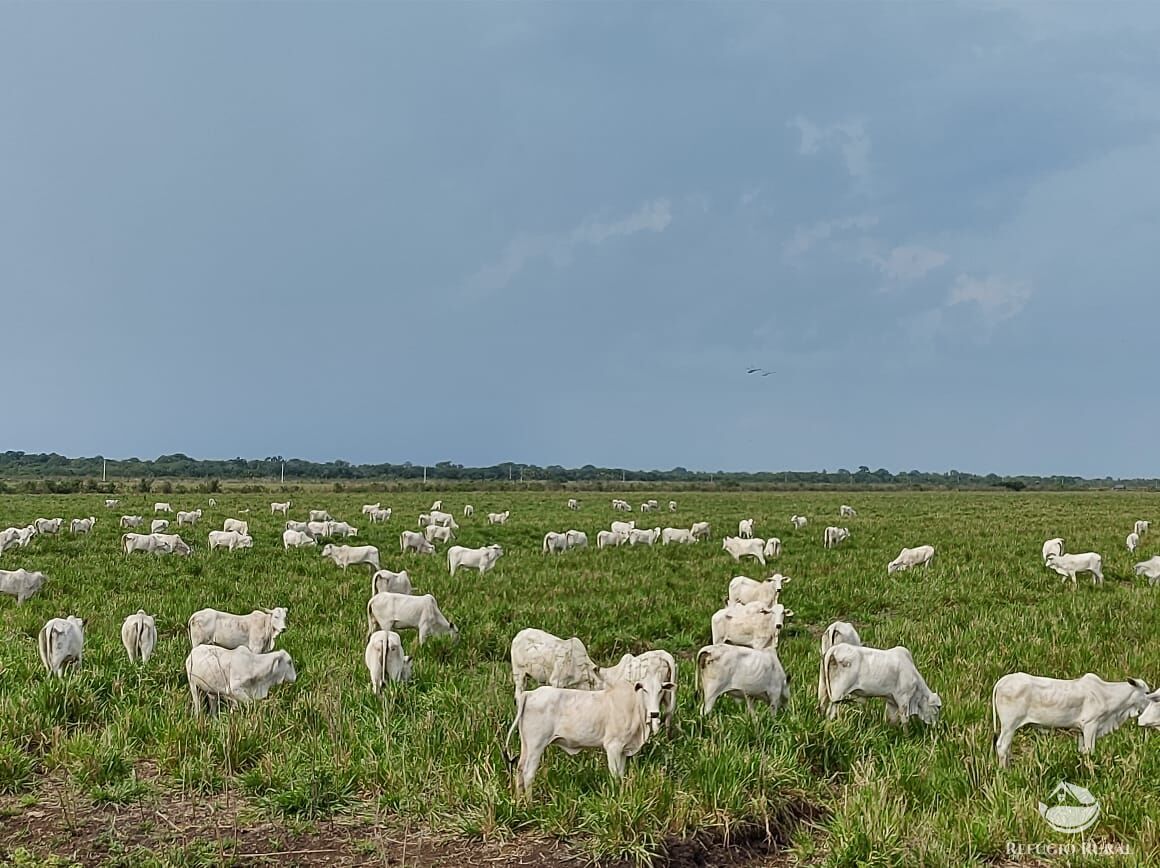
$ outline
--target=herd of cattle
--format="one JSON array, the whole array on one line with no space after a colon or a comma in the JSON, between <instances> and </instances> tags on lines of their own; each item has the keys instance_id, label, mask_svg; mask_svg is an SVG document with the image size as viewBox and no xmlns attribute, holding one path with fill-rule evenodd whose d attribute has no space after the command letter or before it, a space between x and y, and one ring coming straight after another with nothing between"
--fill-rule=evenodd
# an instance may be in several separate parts
<instances>
[{"instance_id":1,"label":"herd of cattle","mask_svg":"<svg viewBox=\"0 0 1160 868\"><path fill-rule=\"evenodd\" d=\"M531 627L516 633L509 650L517 711L504 744L505 756L514 731L521 737L517 786L528 793L545 749L555 743L571 754L585 748L604 749L611 774L622 777L627 760L675 716L677 660L667 649L624 655L614 667L598 667L579 638L564 639ZM777 655L778 638L791 612L779 599L790 578L776 574L762 581L736 575L728 584L726 604L710 618L711 643L695 654L695 674L705 716L723 695L743 700L752 715L756 699L775 712L789 699L789 679ZM1135 716L1140 726L1160 726L1160 694L1138 678L1109 683L1090 673L1070 681L1016 673L999 678L991 694L997 761L1006 766L1014 732L1027 724L1080 732L1080 752L1091 753L1096 740ZM184 662L195 714L217 710L221 700L244 704L265 698L274 686L296 681L295 665L287 652L273 647L288 626L286 607L238 615L209 608L193 613L187 622L191 651ZM913 717L933 726L942 708L940 696L929 688L907 647L881 649L865 646L853 624L835 621L821 635L817 697L821 710L832 719L845 699L883 698L888 722L904 725ZM376 546L325 543L320 554L342 568L365 563L372 571L364 659L375 694L385 683L410 680L412 658L406 654L398 630L417 630L420 645L436 634L458 638L458 627L444 615L432 594L415 595L408 572L382 569ZM38 635L38 653L46 670L57 677L83 661L84 620L70 616L48 620ZM694 522L690 528L637 528L635 521L616 521L596 535L597 548L696 543L711 537L709 522ZM282 538L284 549L318 545L320 540L357 537L358 529L320 509L309 510L307 521L289 520L289 501L270 503L271 513L286 517ZM403 530L399 536L400 551L427 554L452 541L460 526L439 500L417 520L422 532ZM122 552L189 555L192 547L170 530L168 518L154 518L148 534L130 531L121 536ZM1043 564L1075 585L1077 573L1090 573L1094 582L1103 582L1102 557L1096 553L1065 554L1062 537L1043 543ZM736 536L725 536L722 547L735 561L749 556L761 564L782 554L781 539L754 537L754 519L741 519ZM120 635L130 662L147 663L158 641L154 618L142 609L124 619ZM504 553L500 544L475 548L451 545L445 550L451 576L461 567L488 573ZM40 518L26 527L0 530L0 551L26 548L36 536L60 534L65 520ZM0 591L23 603L44 585L43 572L0 569ZM226 517L222 529L208 532L208 550L252 548L247 520ZM572 529L545 533L540 551L554 555L588 546L587 533ZM932 563L934 547L905 548L886 566L889 574ZM832 549L851 537L849 528L830 526L823 531L822 546ZM375 524L389 522L393 511L377 503L363 505L362 514ZM1160 582L1160 555L1136 565L1136 574ZM204 514L198 509L176 513L176 526L194 528ZM1134 553L1150 524L1138 520L1126 541ZM72 534L89 534L98 520L92 516L70 521ZM143 516L123 515L121 528L141 528ZM511 511L487 514L488 524L506 524ZM796 513L789 521L795 529L805 528L809 519ZM642 513L661 510L657 500L641 503ZM613 511L632 512L631 504L616 498ZM853 507L841 505L839 517L857 518ZM169 503L156 503L154 513L173 513ZM463 517L474 517L474 507L466 504ZM579 501L570 499L568 509L579 510Z\"/></svg>"}]
</instances>

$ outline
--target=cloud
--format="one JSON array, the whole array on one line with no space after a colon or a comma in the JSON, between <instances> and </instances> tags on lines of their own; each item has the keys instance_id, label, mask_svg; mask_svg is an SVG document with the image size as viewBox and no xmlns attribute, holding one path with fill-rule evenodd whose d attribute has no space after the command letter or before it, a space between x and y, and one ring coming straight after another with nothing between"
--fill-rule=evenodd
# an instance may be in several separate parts
<instances>
[{"instance_id":1,"label":"cloud","mask_svg":"<svg viewBox=\"0 0 1160 868\"><path fill-rule=\"evenodd\" d=\"M644 231L663 232L673 220L671 204L666 197L645 203L634 212L623 218L608 222L589 217L568 232L535 234L520 233L510 241L497 261L481 267L467 281L467 289L478 292L493 291L506 287L531 261L544 258L549 259L558 267L564 267L571 261L574 251L579 247L600 245L612 239L630 236Z\"/></svg>"},{"instance_id":2,"label":"cloud","mask_svg":"<svg viewBox=\"0 0 1160 868\"><path fill-rule=\"evenodd\" d=\"M859 215L819 222L809 226L800 226L796 228L794 234L784 247L784 253L786 257L800 256L819 243L828 239L836 233L854 229L866 230L878 224L878 217L874 215Z\"/></svg>"},{"instance_id":3,"label":"cloud","mask_svg":"<svg viewBox=\"0 0 1160 868\"><path fill-rule=\"evenodd\" d=\"M869 158L871 143L861 120L849 120L822 127L801 115L786 124L799 130L799 154L813 155L823 151L836 151L840 154L848 174L855 179L864 179L870 174Z\"/></svg>"},{"instance_id":4,"label":"cloud","mask_svg":"<svg viewBox=\"0 0 1160 868\"><path fill-rule=\"evenodd\" d=\"M945 306L950 307L962 304L971 303L975 304L983 318L991 325L1010 319L1020 313L1030 300L1033 291L1031 285L1024 281L1019 281L997 276L978 278L960 274L950 292Z\"/></svg>"},{"instance_id":5,"label":"cloud","mask_svg":"<svg viewBox=\"0 0 1160 868\"><path fill-rule=\"evenodd\" d=\"M873 253L868 256L869 260L893 282L905 282L919 279L931 271L944 265L951 258L944 252L918 246L904 246L894 247L885 257Z\"/></svg>"}]
</instances>

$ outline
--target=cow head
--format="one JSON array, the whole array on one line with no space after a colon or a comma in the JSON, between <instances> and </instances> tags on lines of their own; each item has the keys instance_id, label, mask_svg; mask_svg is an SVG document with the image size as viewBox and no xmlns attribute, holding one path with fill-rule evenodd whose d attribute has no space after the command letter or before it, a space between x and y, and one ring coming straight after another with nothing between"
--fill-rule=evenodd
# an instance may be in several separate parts
<instances>
[{"instance_id":1,"label":"cow head","mask_svg":"<svg viewBox=\"0 0 1160 868\"><path fill-rule=\"evenodd\" d=\"M239 548L252 548L253 544L253 540L251 536L247 535L242 535L236 545Z\"/></svg>"},{"instance_id":2,"label":"cow head","mask_svg":"<svg viewBox=\"0 0 1160 868\"><path fill-rule=\"evenodd\" d=\"M413 671L412 664L412 656L404 656L398 679L400 681L406 682L411 680Z\"/></svg>"},{"instance_id":3,"label":"cow head","mask_svg":"<svg viewBox=\"0 0 1160 868\"><path fill-rule=\"evenodd\" d=\"M933 725L937 722L942 706L941 699L937 693L927 691L916 698L910 713L916 716L926 725Z\"/></svg>"},{"instance_id":4,"label":"cow head","mask_svg":"<svg viewBox=\"0 0 1160 868\"><path fill-rule=\"evenodd\" d=\"M285 607L277 607L269 611L269 616L270 624L275 636L283 632L287 629L287 623L288 609Z\"/></svg>"},{"instance_id":5,"label":"cow head","mask_svg":"<svg viewBox=\"0 0 1160 868\"><path fill-rule=\"evenodd\" d=\"M664 692L673 690L676 686L671 682L661 682L657 675L651 674L634 684L635 695L643 710L649 733L655 735L659 730L661 722L661 703Z\"/></svg>"},{"instance_id":6,"label":"cow head","mask_svg":"<svg viewBox=\"0 0 1160 868\"><path fill-rule=\"evenodd\" d=\"M271 672L271 678L274 684L287 683L291 684L296 682L297 676L296 669L288 652L284 650L273 652Z\"/></svg>"},{"instance_id":7,"label":"cow head","mask_svg":"<svg viewBox=\"0 0 1160 868\"><path fill-rule=\"evenodd\" d=\"M336 547L332 544L328 543L323 548L321 552L321 557L325 558L332 557Z\"/></svg>"}]
</instances>

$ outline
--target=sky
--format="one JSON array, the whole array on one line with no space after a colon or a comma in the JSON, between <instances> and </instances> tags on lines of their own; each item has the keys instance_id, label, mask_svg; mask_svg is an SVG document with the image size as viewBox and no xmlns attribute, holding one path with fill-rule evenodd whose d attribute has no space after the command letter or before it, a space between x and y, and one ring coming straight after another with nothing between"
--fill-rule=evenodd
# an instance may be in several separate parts
<instances>
[{"instance_id":1,"label":"sky","mask_svg":"<svg viewBox=\"0 0 1160 868\"><path fill-rule=\"evenodd\" d=\"M877 468L1135 477L1160 475L1155 453L1160 180L1160 5L1152 3L214 3L104 4L0 4L0 323L8 385L0 449L147 458L170 454L480 465L500 462L716 470Z\"/></svg>"}]
</instances>

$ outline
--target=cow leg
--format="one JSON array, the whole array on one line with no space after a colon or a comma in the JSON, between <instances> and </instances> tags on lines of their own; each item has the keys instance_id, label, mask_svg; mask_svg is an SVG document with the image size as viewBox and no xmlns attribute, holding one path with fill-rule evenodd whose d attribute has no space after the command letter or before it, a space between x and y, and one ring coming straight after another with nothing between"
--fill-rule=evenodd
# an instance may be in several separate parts
<instances>
[{"instance_id":1,"label":"cow leg","mask_svg":"<svg viewBox=\"0 0 1160 868\"><path fill-rule=\"evenodd\" d=\"M839 712L838 703L831 700L827 706L826 713L827 718L832 720L837 718Z\"/></svg>"},{"instance_id":2,"label":"cow leg","mask_svg":"<svg viewBox=\"0 0 1160 868\"><path fill-rule=\"evenodd\" d=\"M1014 728L1008 728L1004 724L995 743L996 753L1000 767L1005 768L1009 766L1009 755L1011 746L1015 732Z\"/></svg>"},{"instance_id":3,"label":"cow leg","mask_svg":"<svg viewBox=\"0 0 1160 868\"><path fill-rule=\"evenodd\" d=\"M190 681L190 689L192 696L194 716L195 718L200 717L202 709L201 704L201 699L198 689L194 683Z\"/></svg>"},{"instance_id":4,"label":"cow leg","mask_svg":"<svg viewBox=\"0 0 1160 868\"><path fill-rule=\"evenodd\" d=\"M613 777L619 780L624 777L626 769L626 758L623 751L623 745L618 742L606 745L606 753L608 762L609 770Z\"/></svg>"},{"instance_id":5,"label":"cow leg","mask_svg":"<svg viewBox=\"0 0 1160 868\"><path fill-rule=\"evenodd\" d=\"M521 752L517 770L517 787L526 796L530 796L533 781L541 761L543 752L547 745L527 745L521 735Z\"/></svg>"},{"instance_id":6,"label":"cow leg","mask_svg":"<svg viewBox=\"0 0 1160 868\"><path fill-rule=\"evenodd\" d=\"M677 699L675 686L673 690L668 691L667 696L667 709L664 724L666 729L670 728L675 717L675 712Z\"/></svg>"},{"instance_id":7,"label":"cow leg","mask_svg":"<svg viewBox=\"0 0 1160 868\"><path fill-rule=\"evenodd\" d=\"M1080 752L1089 755L1094 752L1094 748L1098 733L1097 725L1093 722L1084 726L1082 730L1080 745Z\"/></svg>"},{"instance_id":8,"label":"cow leg","mask_svg":"<svg viewBox=\"0 0 1160 868\"><path fill-rule=\"evenodd\" d=\"M705 690L704 695L702 711L702 717L706 716L711 713L719 694L715 691Z\"/></svg>"}]
</instances>

